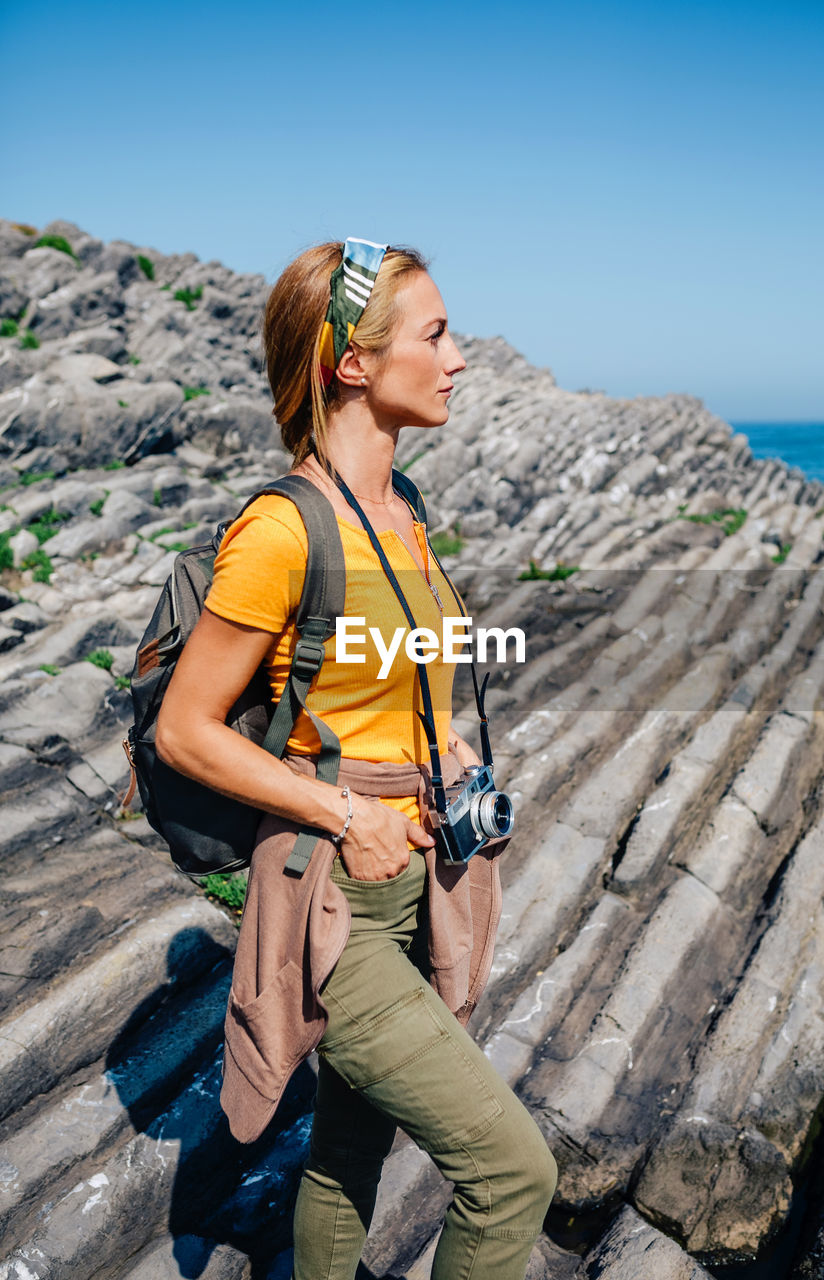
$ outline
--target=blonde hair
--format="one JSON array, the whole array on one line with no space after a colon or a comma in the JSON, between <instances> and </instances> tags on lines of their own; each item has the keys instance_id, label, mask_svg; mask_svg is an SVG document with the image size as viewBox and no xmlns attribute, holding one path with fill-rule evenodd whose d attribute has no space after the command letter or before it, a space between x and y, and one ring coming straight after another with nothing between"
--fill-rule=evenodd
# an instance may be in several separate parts
<instances>
[{"instance_id":1,"label":"blonde hair","mask_svg":"<svg viewBox=\"0 0 824 1280\"><path fill-rule=\"evenodd\" d=\"M296 465L311 452L313 441L322 465L327 466L326 452L328 407L339 398L339 383L335 377L326 388L321 378L319 351L322 328L330 298L331 273L341 264L344 242L330 242L311 247L288 265L272 288L265 310L262 337L268 377L274 400L273 409L285 448L291 452ZM409 273L428 270L428 263L415 249L390 247L384 256L369 301L352 336L360 347L380 357L386 355L400 319L396 296Z\"/></svg>"}]
</instances>

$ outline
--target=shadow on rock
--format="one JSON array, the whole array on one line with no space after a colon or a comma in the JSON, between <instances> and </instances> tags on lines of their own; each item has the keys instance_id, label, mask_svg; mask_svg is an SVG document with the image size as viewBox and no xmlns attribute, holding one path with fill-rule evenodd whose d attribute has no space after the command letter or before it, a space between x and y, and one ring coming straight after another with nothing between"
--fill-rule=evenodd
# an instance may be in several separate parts
<instances>
[{"instance_id":1,"label":"shadow on rock","mask_svg":"<svg viewBox=\"0 0 824 1280\"><path fill-rule=\"evenodd\" d=\"M169 945L167 957L168 981L139 1003L110 1047L105 1067L137 1134L132 1171L137 1174L131 1227L124 1228L133 1249L141 1249L166 1217L170 1236L168 1254L162 1241L156 1246L164 1253L166 1274L199 1280L218 1246L229 1245L252 1261L252 1280L268 1280L277 1256L290 1245L292 1211L308 1142L316 1077L306 1064L294 1075L273 1123L255 1144L240 1144L232 1137L220 1106L222 1031L231 973L231 953L198 928L179 931Z\"/></svg>"}]
</instances>

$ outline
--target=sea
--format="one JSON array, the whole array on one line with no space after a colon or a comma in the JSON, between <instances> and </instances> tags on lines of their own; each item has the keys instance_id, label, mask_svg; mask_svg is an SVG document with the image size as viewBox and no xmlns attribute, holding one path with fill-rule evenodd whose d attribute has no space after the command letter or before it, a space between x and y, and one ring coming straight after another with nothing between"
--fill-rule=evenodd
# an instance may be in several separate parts
<instances>
[{"instance_id":1,"label":"sea","mask_svg":"<svg viewBox=\"0 0 824 1280\"><path fill-rule=\"evenodd\" d=\"M800 468L808 478L824 481L824 422L736 422L730 424L734 430L747 436L753 455L757 458L777 458L792 466Z\"/></svg>"}]
</instances>

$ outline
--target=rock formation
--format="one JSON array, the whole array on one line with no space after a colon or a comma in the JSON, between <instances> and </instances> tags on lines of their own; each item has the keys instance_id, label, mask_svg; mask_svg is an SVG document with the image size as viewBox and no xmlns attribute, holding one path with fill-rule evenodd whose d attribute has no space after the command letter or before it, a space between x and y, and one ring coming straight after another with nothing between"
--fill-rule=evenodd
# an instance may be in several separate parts
<instances>
[{"instance_id":1,"label":"rock formation","mask_svg":"<svg viewBox=\"0 0 824 1280\"><path fill-rule=\"evenodd\" d=\"M431 524L476 623L525 629L527 663L489 662L496 778L518 801L517 835L503 858L504 910L491 982L471 1025L476 1038L539 1119L562 1167L558 1197L529 1267L531 1279L687 1280L773 1251L775 1278L821 1275L819 1111L824 1085L824 810L821 797L824 669L824 488L776 461L754 461L744 440L687 394L626 400L563 390L499 339L460 339L467 360L446 429L404 432L397 458L426 492ZM36 233L0 222L0 564L0 772L3 788L0 1073L5 1131L0 1159L1 1280L287 1277L291 1203L306 1143L313 1083L311 1063L299 1072L271 1130L250 1149L232 1142L218 1108L220 1034L236 930L230 915L174 870L146 820L118 808L127 769L120 742L131 715L127 683L135 646L178 549L205 539L257 486L288 468L274 426L257 337L265 283L195 259L96 240L63 222ZM400 1139L387 1163L363 1275L425 1278L448 1189L414 1145ZM785 1226L811 1173L814 1195L798 1241ZM474 735L468 683L459 670L460 723Z\"/></svg>"}]
</instances>

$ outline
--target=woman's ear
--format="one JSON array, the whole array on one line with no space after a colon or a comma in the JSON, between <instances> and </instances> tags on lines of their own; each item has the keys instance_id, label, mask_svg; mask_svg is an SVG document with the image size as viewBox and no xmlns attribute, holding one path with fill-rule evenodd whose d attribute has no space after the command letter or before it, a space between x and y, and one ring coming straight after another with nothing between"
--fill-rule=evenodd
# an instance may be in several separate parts
<instances>
[{"instance_id":1,"label":"woman's ear","mask_svg":"<svg viewBox=\"0 0 824 1280\"><path fill-rule=\"evenodd\" d=\"M360 348L355 347L351 342L345 349L337 368L336 373L339 380L347 386L358 387L365 385L366 379L366 372L361 360Z\"/></svg>"}]
</instances>

